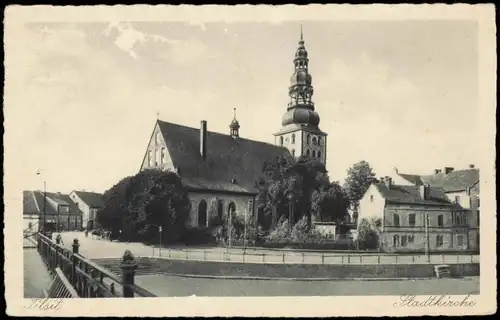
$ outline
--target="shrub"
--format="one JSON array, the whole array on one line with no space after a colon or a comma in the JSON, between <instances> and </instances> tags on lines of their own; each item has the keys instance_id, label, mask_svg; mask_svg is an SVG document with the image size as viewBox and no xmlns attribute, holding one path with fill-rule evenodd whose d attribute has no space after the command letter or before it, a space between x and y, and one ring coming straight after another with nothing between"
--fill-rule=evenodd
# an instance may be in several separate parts
<instances>
[{"instance_id":1,"label":"shrub","mask_svg":"<svg viewBox=\"0 0 500 320\"><path fill-rule=\"evenodd\" d=\"M211 232L208 228L204 227L195 227L193 228L187 228L180 238L181 242L187 245L210 244L215 242L215 239Z\"/></svg>"},{"instance_id":2,"label":"shrub","mask_svg":"<svg viewBox=\"0 0 500 320\"><path fill-rule=\"evenodd\" d=\"M363 218L358 225L358 235L356 240L356 244L358 248L363 250L372 249L379 249L380 227L381 223L380 219L367 219Z\"/></svg>"}]
</instances>

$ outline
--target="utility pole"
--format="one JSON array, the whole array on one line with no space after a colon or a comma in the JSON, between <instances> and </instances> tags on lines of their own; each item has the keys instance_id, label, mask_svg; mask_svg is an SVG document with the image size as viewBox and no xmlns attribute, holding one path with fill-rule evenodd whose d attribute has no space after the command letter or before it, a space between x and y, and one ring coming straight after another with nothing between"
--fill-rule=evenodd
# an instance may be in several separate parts
<instances>
[{"instance_id":1,"label":"utility pole","mask_svg":"<svg viewBox=\"0 0 500 320\"><path fill-rule=\"evenodd\" d=\"M42 222L42 234L46 235L45 234L46 230L45 231L46 223L46 183L44 180L44 201L43 205Z\"/></svg>"},{"instance_id":2,"label":"utility pole","mask_svg":"<svg viewBox=\"0 0 500 320\"><path fill-rule=\"evenodd\" d=\"M427 213L425 213L425 250L427 261L428 262L430 262L430 246L429 227L429 214Z\"/></svg>"}]
</instances>

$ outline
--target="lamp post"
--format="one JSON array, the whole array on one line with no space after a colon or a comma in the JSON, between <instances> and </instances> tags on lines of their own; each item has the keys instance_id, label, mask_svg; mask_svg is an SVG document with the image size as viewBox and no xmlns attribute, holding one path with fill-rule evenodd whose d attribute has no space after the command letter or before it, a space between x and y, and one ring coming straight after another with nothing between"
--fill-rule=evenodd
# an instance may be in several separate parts
<instances>
[{"instance_id":1,"label":"lamp post","mask_svg":"<svg viewBox=\"0 0 500 320\"><path fill-rule=\"evenodd\" d=\"M292 228L293 224L292 220L293 218L293 203L294 195L292 191L288 191L287 193L287 197L289 201L289 229L290 233L292 232Z\"/></svg>"}]
</instances>

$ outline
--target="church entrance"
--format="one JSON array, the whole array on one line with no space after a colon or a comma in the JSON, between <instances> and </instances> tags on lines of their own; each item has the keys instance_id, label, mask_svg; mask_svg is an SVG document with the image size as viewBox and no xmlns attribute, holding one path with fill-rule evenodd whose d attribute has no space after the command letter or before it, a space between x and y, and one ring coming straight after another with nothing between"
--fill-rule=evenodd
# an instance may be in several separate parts
<instances>
[{"instance_id":1,"label":"church entrance","mask_svg":"<svg viewBox=\"0 0 500 320\"><path fill-rule=\"evenodd\" d=\"M207 222L207 204L205 200L201 200L199 204L198 211L198 226L206 226Z\"/></svg>"}]
</instances>

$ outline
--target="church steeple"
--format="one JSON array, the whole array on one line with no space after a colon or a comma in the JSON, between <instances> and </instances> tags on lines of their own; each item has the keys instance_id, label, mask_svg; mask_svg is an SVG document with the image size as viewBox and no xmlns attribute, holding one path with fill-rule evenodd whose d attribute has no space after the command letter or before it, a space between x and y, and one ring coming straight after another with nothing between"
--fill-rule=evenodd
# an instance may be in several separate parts
<instances>
[{"instance_id":1,"label":"church steeple","mask_svg":"<svg viewBox=\"0 0 500 320\"><path fill-rule=\"evenodd\" d=\"M236 108L234 108L233 111L233 119L229 127L230 129L230 135L233 137L239 137L239 130L240 126L239 123L236 118Z\"/></svg>"},{"instance_id":2,"label":"church steeple","mask_svg":"<svg viewBox=\"0 0 500 320\"><path fill-rule=\"evenodd\" d=\"M312 98L314 92L312 84L312 77L309 73L308 66L309 60L303 36L302 23L301 25L300 38L293 62L294 64L294 72L290 80L289 92L290 102L288 103L287 112L283 117L282 122L283 126L290 124L299 124L313 127L317 127L319 123L319 116L315 111L314 104Z\"/></svg>"},{"instance_id":3,"label":"church steeple","mask_svg":"<svg viewBox=\"0 0 500 320\"><path fill-rule=\"evenodd\" d=\"M300 29L300 37L293 61L294 69L288 90L288 94L290 99L285 113L282 118L282 128L278 133L274 133L276 138L275 143L280 146L286 147L294 157L305 156L318 161L324 164L326 163L326 140L327 134L319 129L320 118L318 114L315 110L315 106L312 97L314 92L312 84L312 77L309 72L309 59L305 44L302 23Z\"/></svg>"}]
</instances>

